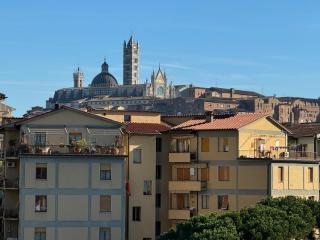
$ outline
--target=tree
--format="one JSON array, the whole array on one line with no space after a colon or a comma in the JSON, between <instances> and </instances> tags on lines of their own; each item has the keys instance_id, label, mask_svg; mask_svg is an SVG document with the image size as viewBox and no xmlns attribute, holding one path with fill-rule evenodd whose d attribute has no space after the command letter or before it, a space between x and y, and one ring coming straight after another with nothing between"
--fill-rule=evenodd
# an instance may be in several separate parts
<instances>
[{"instance_id":1,"label":"tree","mask_svg":"<svg viewBox=\"0 0 320 240\"><path fill-rule=\"evenodd\" d=\"M224 217L217 216L216 214L211 214L207 216L201 216L193 217L191 220L178 224L176 230L171 230L160 237L160 240L238 240L240 239L235 225L233 219L224 216Z\"/></svg>"}]
</instances>

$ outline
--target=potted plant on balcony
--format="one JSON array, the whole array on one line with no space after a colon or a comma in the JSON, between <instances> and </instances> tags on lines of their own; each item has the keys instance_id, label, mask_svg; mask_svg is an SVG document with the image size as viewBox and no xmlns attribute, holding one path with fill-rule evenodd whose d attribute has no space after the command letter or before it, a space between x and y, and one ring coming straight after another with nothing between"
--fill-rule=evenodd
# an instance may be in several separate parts
<instances>
[{"instance_id":1,"label":"potted plant on balcony","mask_svg":"<svg viewBox=\"0 0 320 240\"><path fill-rule=\"evenodd\" d=\"M74 153L80 153L85 151L85 150L88 146L88 145L85 139L80 139L82 140L77 140L72 142L73 149Z\"/></svg>"}]
</instances>

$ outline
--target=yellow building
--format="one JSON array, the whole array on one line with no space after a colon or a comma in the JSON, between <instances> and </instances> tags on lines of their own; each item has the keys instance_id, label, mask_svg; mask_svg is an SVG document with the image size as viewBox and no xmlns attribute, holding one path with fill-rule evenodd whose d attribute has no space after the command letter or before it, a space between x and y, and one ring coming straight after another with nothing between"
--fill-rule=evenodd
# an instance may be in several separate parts
<instances>
[{"instance_id":1,"label":"yellow building","mask_svg":"<svg viewBox=\"0 0 320 240\"><path fill-rule=\"evenodd\" d=\"M295 159L296 154L290 152L287 146L287 136L288 130L271 118L260 114L239 114L228 116L214 116L209 114L204 118L189 120L174 127L170 132L170 150L168 154L168 159L170 166L168 188L169 186L169 203L168 216L171 226L182 220L186 220L195 215L213 212L237 211L244 207L251 205L268 196L281 197L279 196L293 195L308 198L319 199L319 188L318 161L313 158Z\"/></svg>"}]
</instances>

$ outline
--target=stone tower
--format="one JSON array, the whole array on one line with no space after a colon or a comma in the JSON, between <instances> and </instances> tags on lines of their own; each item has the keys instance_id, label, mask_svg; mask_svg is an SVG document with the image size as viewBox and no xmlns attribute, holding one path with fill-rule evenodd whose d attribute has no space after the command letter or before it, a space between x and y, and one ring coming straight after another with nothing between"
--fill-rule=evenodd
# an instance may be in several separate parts
<instances>
[{"instance_id":1,"label":"stone tower","mask_svg":"<svg viewBox=\"0 0 320 240\"><path fill-rule=\"evenodd\" d=\"M79 66L76 71L73 74L74 84L74 88L81 88L83 87L83 83L84 77L83 73L80 69Z\"/></svg>"},{"instance_id":2,"label":"stone tower","mask_svg":"<svg viewBox=\"0 0 320 240\"><path fill-rule=\"evenodd\" d=\"M124 41L123 52L123 84L126 85L130 85L139 84L139 44L133 40L133 37L131 36L128 42Z\"/></svg>"}]
</instances>

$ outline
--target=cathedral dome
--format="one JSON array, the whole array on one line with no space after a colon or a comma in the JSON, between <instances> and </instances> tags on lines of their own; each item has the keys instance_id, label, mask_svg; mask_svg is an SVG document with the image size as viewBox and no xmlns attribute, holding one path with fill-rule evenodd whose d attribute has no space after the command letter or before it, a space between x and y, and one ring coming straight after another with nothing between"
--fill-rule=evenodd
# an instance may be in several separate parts
<instances>
[{"instance_id":1,"label":"cathedral dome","mask_svg":"<svg viewBox=\"0 0 320 240\"><path fill-rule=\"evenodd\" d=\"M113 75L108 72L108 65L105 60L104 62L101 66L101 73L100 73L96 76L94 78L91 83L91 86L94 87L114 87L118 86L117 80L116 79Z\"/></svg>"}]
</instances>

